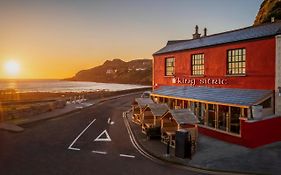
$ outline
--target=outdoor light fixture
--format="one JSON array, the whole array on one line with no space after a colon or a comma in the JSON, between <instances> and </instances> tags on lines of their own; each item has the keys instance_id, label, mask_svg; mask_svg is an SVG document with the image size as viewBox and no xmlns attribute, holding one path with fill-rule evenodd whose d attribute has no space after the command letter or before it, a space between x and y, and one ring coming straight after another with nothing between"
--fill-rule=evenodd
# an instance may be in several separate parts
<instances>
[{"instance_id":1,"label":"outdoor light fixture","mask_svg":"<svg viewBox=\"0 0 281 175\"><path fill-rule=\"evenodd\" d=\"M279 92L279 96L281 96L281 87L278 87Z\"/></svg>"}]
</instances>

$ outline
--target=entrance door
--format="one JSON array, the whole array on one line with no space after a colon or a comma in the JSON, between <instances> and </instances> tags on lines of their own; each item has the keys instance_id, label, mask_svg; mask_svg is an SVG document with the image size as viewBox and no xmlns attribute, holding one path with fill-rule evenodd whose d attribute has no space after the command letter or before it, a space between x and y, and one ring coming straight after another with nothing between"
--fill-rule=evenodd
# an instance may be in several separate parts
<instances>
[{"instance_id":1,"label":"entrance door","mask_svg":"<svg viewBox=\"0 0 281 175\"><path fill-rule=\"evenodd\" d=\"M218 114L218 118L217 122L219 123L217 123L218 129L225 131L227 130L227 125L229 113L229 107L227 106L219 105L218 108L219 106Z\"/></svg>"}]
</instances>

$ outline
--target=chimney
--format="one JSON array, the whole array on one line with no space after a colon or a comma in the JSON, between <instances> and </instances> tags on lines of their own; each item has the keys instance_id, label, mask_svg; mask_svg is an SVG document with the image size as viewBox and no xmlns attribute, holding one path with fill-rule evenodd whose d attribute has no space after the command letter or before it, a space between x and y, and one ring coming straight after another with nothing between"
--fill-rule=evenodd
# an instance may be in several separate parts
<instances>
[{"instance_id":1,"label":"chimney","mask_svg":"<svg viewBox=\"0 0 281 175\"><path fill-rule=\"evenodd\" d=\"M207 36L207 28L204 28L204 36L203 34L204 37Z\"/></svg>"},{"instance_id":2,"label":"chimney","mask_svg":"<svg viewBox=\"0 0 281 175\"><path fill-rule=\"evenodd\" d=\"M195 27L195 33L193 35L193 39L197 39L200 38L201 33L200 35L198 32L198 30L199 28L197 24Z\"/></svg>"},{"instance_id":3,"label":"chimney","mask_svg":"<svg viewBox=\"0 0 281 175\"><path fill-rule=\"evenodd\" d=\"M274 23L275 21L275 17L271 17L271 23Z\"/></svg>"}]
</instances>

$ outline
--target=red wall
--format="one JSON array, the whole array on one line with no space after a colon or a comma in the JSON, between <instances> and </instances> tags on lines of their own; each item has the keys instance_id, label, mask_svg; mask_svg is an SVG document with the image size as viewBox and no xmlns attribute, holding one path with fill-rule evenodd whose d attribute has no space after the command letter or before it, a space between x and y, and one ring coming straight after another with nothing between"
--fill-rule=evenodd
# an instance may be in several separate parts
<instances>
[{"instance_id":1,"label":"red wall","mask_svg":"<svg viewBox=\"0 0 281 175\"><path fill-rule=\"evenodd\" d=\"M273 37L271 38L227 44L216 46L177 52L159 55L154 55L154 85L157 84L158 86L165 85L176 85L172 83L172 77L165 77L165 58L170 57L175 57L175 76L178 77L193 78L197 79L206 78L221 78L227 80L227 84L223 85L208 85L208 87L240 88L247 89L266 89L273 90L275 86L275 38ZM226 70L227 68L226 63L227 49L246 48L246 76L226 76ZM191 55L199 53L204 53L205 61L205 77L196 78L191 76Z\"/></svg>"},{"instance_id":2,"label":"red wall","mask_svg":"<svg viewBox=\"0 0 281 175\"><path fill-rule=\"evenodd\" d=\"M245 146L247 145L244 145L242 141L242 137L234 136L225 133L219 132L215 130L210 129L203 127L198 126L198 129L199 133L221 140L232 143L241 145Z\"/></svg>"},{"instance_id":3,"label":"red wall","mask_svg":"<svg viewBox=\"0 0 281 175\"><path fill-rule=\"evenodd\" d=\"M281 141L281 127L280 129L281 123L281 117L273 117L275 118L250 123L243 121L242 120L241 127L243 142L243 144L253 148L256 147L278 141Z\"/></svg>"},{"instance_id":4,"label":"red wall","mask_svg":"<svg viewBox=\"0 0 281 175\"><path fill-rule=\"evenodd\" d=\"M241 137L231 135L213 130L207 128L203 128L199 126L199 132L205 135L229 142L245 146L250 148L254 148L267 144L279 141L281 141L281 117L275 117L270 119L253 122L247 122L243 120L241 120Z\"/></svg>"}]
</instances>

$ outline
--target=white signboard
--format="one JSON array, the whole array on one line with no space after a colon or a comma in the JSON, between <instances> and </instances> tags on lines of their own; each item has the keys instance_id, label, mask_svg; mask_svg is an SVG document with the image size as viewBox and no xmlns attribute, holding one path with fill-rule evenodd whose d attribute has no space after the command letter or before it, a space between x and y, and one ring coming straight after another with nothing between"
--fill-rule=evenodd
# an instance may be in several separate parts
<instances>
[{"instance_id":1,"label":"white signboard","mask_svg":"<svg viewBox=\"0 0 281 175\"><path fill-rule=\"evenodd\" d=\"M199 85L225 85L227 84L227 80L226 79L218 78L202 78L198 79L192 78L185 78L176 77L172 78L172 83L175 84L188 84L192 86Z\"/></svg>"}]
</instances>

